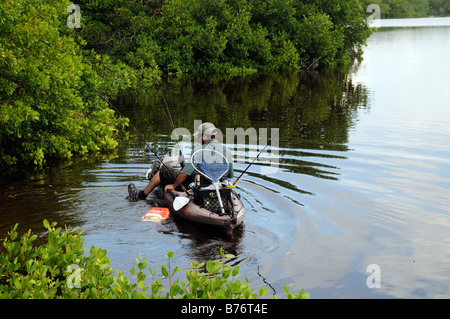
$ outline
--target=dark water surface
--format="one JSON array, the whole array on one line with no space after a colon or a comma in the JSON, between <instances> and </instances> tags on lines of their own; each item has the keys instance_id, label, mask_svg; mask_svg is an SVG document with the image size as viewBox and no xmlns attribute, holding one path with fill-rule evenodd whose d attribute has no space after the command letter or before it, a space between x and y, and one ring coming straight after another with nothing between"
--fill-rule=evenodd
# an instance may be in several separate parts
<instances>
[{"instance_id":1,"label":"dark water surface","mask_svg":"<svg viewBox=\"0 0 450 319\"><path fill-rule=\"evenodd\" d=\"M127 185L133 181L139 188L146 185L145 174L156 155L145 150L134 135L117 153L106 158L48 168L25 179L4 178L0 185L0 237L4 238L12 225L19 221L22 232L30 229L45 237L41 220L45 219L85 230L85 243L106 249L113 268L128 272L140 255L147 256L153 267L166 262L167 249L175 252L174 263L183 268L188 268L191 262L219 258L219 247L237 256L229 264L241 266L240 279L249 278L256 289L263 285L280 297L284 296L283 286L291 284L298 290L303 287L313 298L450 298L450 241L447 236L450 225L450 76L450 27L432 27L382 29L369 38L362 63L348 74L318 73L264 76L228 81L217 81L166 83L160 87L165 96L176 127L184 127L192 134L195 120L211 121L225 132L226 128L279 128L308 95L312 95L281 133L279 147L268 147L269 152L279 152L279 167L271 167L274 158L263 156L236 185L246 208L244 223L231 237L209 231L178 219L171 219L163 225L141 221L141 216L150 208L145 201L130 203L125 199ZM114 103L162 155L175 144L170 137L172 129L161 107L161 95L157 91L136 97L124 97ZM247 145L248 141L227 145L235 150L235 170L238 175L257 152L257 145ZM381 271L381 288L367 287L367 266L377 264ZM185 136L181 144L187 152L190 147L190 136Z\"/></svg>"}]
</instances>

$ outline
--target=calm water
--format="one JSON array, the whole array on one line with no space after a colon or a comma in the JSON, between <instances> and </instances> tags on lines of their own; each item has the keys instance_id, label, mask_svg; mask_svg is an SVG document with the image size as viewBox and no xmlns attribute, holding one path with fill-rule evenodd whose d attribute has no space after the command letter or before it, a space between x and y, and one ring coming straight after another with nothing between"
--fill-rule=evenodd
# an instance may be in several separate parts
<instances>
[{"instance_id":1,"label":"calm water","mask_svg":"<svg viewBox=\"0 0 450 319\"><path fill-rule=\"evenodd\" d=\"M45 218L85 230L85 244L99 246L107 250L113 268L128 272L139 255L147 255L153 266L165 263L167 250L175 251L174 262L182 268L188 267L190 262L218 258L220 246L237 257L228 263L241 266L241 279L249 278L256 289L263 285L269 288L269 296L275 291L279 297L284 297L283 286L293 284L296 289L304 288L315 298L450 298L450 241L447 236L450 225L450 76L450 26L410 27L383 28L369 38L363 62L348 74L316 73L255 77L231 81L166 83L160 88L164 93L176 126L193 131L193 120L213 121L219 128L279 128L311 91L312 96L281 133L279 149L268 147L270 151L279 151L280 163L276 173L266 174L271 158L261 158L237 184L247 210L243 226L231 237L210 232L178 219L171 219L164 225L142 222L140 217L150 208L145 201L131 203L125 200L127 185L132 182L143 188L146 184L145 174L155 155L143 149L134 136L116 153L107 158L47 169L24 179L3 178L0 188L4 195L0 199L0 237L4 238L11 225L19 221L22 231L30 229L45 237L41 220ZM125 97L115 103L162 155L175 144L170 137L172 129L162 111L160 95L156 91L137 97ZM256 146L236 143L228 145L235 149L237 174L247 166L243 161L255 155ZM378 264L381 270L381 288L368 289L366 282L369 264ZM191 145L186 138L182 144L187 151Z\"/></svg>"}]
</instances>

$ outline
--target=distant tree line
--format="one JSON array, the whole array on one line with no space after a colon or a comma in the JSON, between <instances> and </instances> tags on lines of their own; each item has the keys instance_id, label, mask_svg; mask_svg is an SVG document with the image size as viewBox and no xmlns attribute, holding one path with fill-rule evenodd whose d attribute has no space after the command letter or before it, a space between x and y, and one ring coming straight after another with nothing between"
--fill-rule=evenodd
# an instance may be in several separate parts
<instances>
[{"instance_id":1,"label":"distant tree line","mask_svg":"<svg viewBox=\"0 0 450 319\"><path fill-rule=\"evenodd\" d=\"M380 6L381 12L381 18L415 18L433 16L450 16L450 0L362 0L363 5L366 7L371 4L376 4Z\"/></svg>"}]
</instances>

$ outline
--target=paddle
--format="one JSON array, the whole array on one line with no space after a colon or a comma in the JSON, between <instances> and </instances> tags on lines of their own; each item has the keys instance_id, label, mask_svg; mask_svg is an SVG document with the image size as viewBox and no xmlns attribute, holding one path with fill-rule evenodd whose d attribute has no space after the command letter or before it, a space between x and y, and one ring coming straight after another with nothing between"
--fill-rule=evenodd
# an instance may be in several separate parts
<instances>
[{"instance_id":1,"label":"paddle","mask_svg":"<svg viewBox=\"0 0 450 319\"><path fill-rule=\"evenodd\" d=\"M189 199L186 197L180 196L171 190L168 191L173 197L174 195L173 208L176 212L185 206L189 203Z\"/></svg>"}]
</instances>

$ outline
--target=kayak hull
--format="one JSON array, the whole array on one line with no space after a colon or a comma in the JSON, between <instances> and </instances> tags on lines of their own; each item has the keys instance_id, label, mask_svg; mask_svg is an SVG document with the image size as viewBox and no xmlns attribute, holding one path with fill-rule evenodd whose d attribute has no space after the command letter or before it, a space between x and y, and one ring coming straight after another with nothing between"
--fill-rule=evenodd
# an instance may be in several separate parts
<instances>
[{"instance_id":1,"label":"kayak hull","mask_svg":"<svg viewBox=\"0 0 450 319\"><path fill-rule=\"evenodd\" d=\"M164 202L171 212L185 219L202 224L220 227L228 230L232 230L236 227L242 224L245 212L244 206L238 194L231 192L231 200L236 218L236 222L234 224L231 215L221 215L201 207L195 204L191 198L189 202L186 206L177 211L173 209L173 201L176 196L188 197L187 192L174 191L174 193L165 192L164 197Z\"/></svg>"}]
</instances>

